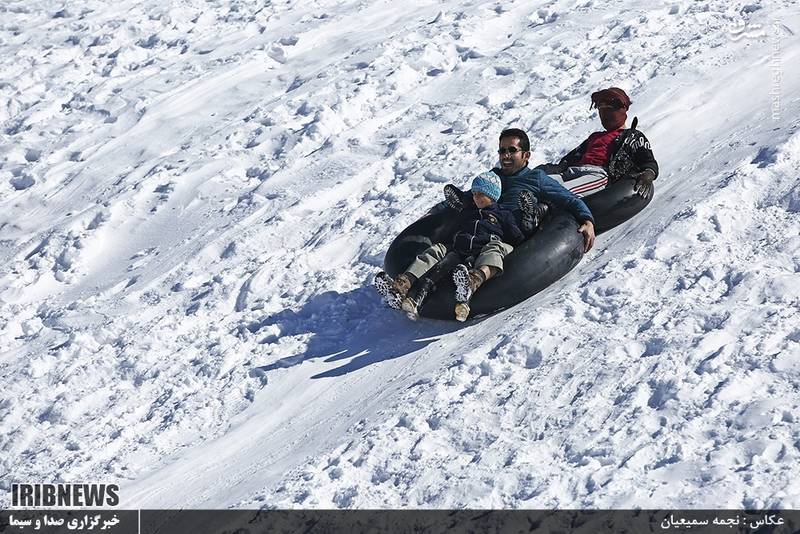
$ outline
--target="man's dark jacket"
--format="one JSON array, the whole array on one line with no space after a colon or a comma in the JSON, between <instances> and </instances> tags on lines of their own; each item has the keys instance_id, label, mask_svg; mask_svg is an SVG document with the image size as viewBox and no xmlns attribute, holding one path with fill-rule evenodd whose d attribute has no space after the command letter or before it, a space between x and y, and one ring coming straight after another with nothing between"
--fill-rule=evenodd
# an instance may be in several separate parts
<instances>
[{"instance_id":1,"label":"man's dark jacket","mask_svg":"<svg viewBox=\"0 0 800 534\"><path fill-rule=\"evenodd\" d=\"M613 141L609 149L610 157L607 169L610 181L615 181L626 176L650 169L658 176L659 171L658 164L654 156L649 142L642 132L634 128L623 130L619 136ZM564 156L556 166L541 166L545 171L551 174L564 172L568 166L576 166L585 152L588 144L588 139Z\"/></svg>"}]
</instances>

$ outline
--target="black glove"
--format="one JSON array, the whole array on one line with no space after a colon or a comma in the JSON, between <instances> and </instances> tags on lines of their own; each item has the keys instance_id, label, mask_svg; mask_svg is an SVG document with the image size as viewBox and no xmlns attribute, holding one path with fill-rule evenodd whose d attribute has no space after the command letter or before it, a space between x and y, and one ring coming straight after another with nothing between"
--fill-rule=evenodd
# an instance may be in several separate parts
<instances>
[{"instance_id":1,"label":"black glove","mask_svg":"<svg viewBox=\"0 0 800 534\"><path fill-rule=\"evenodd\" d=\"M651 169L647 169L639 173L629 176L635 180L634 191L642 197L645 198L651 196L653 189L653 182L655 179L655 173Z\"/></svg>"},{"instance_id":2,"label":"black glove","mask_svg":"<svg viewBox=\"0 0 800 534\"><path fill-rule=\"evenodd\" d=\"M445 201L448 206L453 209L460 211L463 209L463 202L464 192L455 186L451 184L447 184L444 188Z\"/></svg>"}]
</instances>

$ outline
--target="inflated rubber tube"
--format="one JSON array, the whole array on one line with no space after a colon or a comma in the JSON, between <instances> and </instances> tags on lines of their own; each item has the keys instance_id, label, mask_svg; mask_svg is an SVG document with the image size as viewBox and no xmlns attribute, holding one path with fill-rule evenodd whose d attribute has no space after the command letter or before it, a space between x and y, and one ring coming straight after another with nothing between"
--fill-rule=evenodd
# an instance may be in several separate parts
<instances>
[{"instance_id":1,"label":"inflated rubber tube","mask_svg":"<svg viewBox=\"0 0 800 534\"><path fill-rule=\"evenodd\" d=\"M614 183L605 189L583 199L595 218L595 233L599 234L612 228L628 220L645 208L653 198L654 187L651 187L650 195L643 197L634 192L635 181L631 179L623 179Z\"/></svg>"},{"instance_id":2,"label":"inflated rubber tube","mask_svg":"<svg viewBox=\"0 0 800 534\"><path fill-rule=\"evenodd\" d=\"M577 230L579 225L572 216L557 210L547 219L538 232L516 248L504 259L504 274L486 282L470 301L471 317L492 313L519 303L549 286L569 272L583 257L583 237ZM455 229L455 212L449 208L423 217L404 230L391 244L384 258L384 271L393 278L404 271L419 254L434 243L450 243ZM634 180L622 180L602 191L585 199L595 218L597 232L607 230L625 221L643 209L653 197L643 198L633 192ZM455 303L453 281L448 278L440 282L419 311L422 317L453 320Z\"/></svg>"}]
</instances>

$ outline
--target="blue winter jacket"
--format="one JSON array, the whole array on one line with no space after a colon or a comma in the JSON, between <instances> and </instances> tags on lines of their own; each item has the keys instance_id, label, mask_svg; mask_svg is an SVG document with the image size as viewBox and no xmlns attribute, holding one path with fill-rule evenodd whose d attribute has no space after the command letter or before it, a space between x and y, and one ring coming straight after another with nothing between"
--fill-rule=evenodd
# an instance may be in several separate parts
<instances>
[{"instance_id":1,"label":"blue winter jacket","mask_svg":"<svg viewBox=\"0 0 800 534\"><path fill-rule=\"evenodd\" d=\"M502 188L502 193L497 203L503 208L514 211L519 211L518 200L519 194L524 190L528 190L541 202L549 203L572 214L580 224L588 220L594 222L591 212L584 202L558 182L539 169L531 169L527 167L512 175L504 176L498 168L492 170L501 178Z\"/></svg>"},{"instance_id":2,"label":"blue winter jacket","mask_svg":"<svg viewBox=\"0 0 800 534\"><path fill-rule=\"evenodd\" d=\"M497 204L493 203L485 208L478 208L474 203L471 194L464 193L464 206L458 217L457 229L453 239L453 248L460 253L468 255L478 255L483 247L490 242L492 236L497 236L500 240L512 245L516 245L524 241L525 237L519 228L512 213Z\"/></svg>"}]
</instances>

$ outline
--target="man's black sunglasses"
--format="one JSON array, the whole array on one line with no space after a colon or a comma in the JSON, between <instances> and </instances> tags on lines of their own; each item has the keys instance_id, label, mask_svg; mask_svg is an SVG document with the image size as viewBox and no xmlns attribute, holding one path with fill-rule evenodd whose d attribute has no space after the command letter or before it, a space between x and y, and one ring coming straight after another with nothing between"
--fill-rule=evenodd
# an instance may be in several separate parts
<instances>
[{"instance_id":1,"label":"man's black sunglasses","mask_svg":"<svg viewBox=\"0 0 800 534\"><path fill-rule=\"evenodd\" d=\"M499 155L503 155L507 153L512 155L518 152L522 152L522 149L517 147L511 146L512 147L508 147L504 148L502 147L498 149L498 153Z\"/></svg>"}]
</instances>

